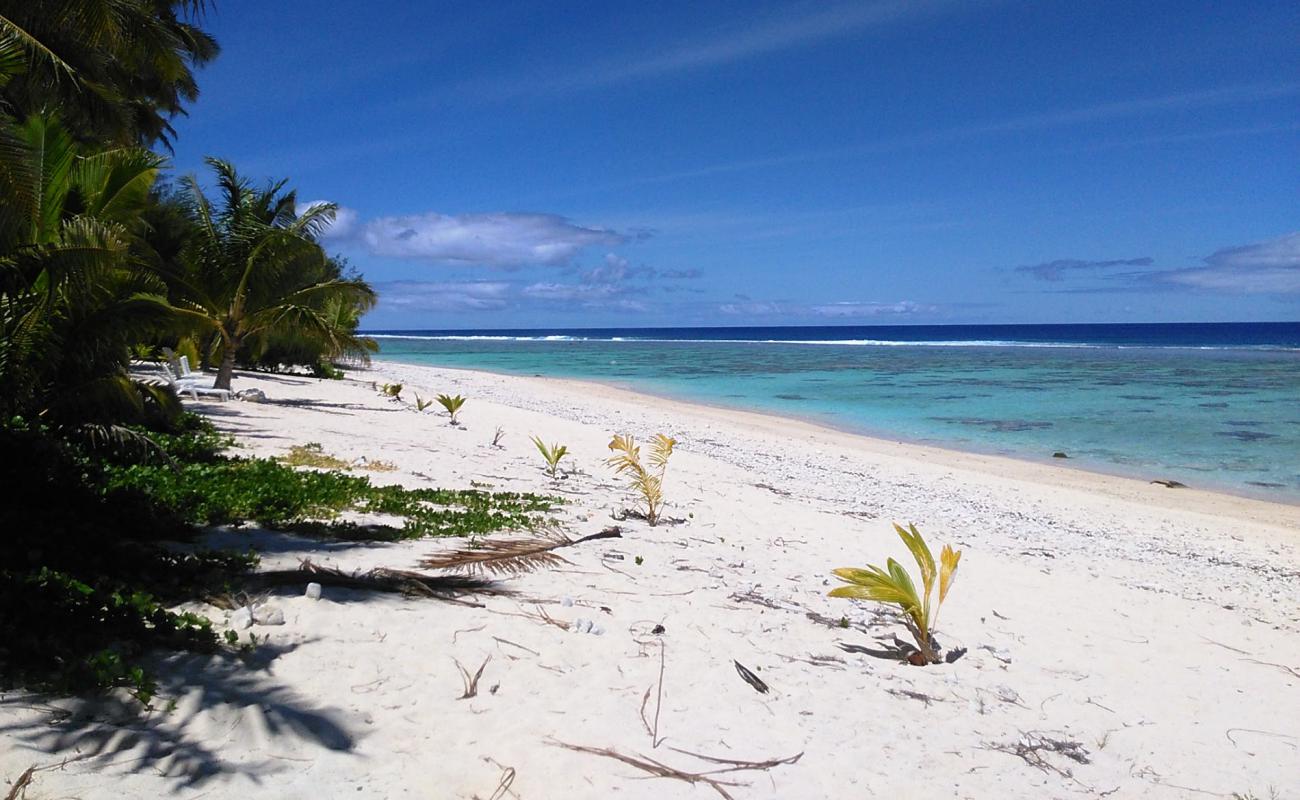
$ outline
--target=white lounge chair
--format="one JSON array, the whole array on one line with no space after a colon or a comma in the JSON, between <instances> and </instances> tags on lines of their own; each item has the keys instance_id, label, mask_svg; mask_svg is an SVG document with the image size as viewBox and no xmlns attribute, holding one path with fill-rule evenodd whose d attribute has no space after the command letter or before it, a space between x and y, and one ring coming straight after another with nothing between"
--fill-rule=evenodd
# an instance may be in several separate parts
<instances>
[{"instance_id":1,"label":"white lounge chair","mask_svg":"<svg viewBox=\"0 0 1300 800\"><path fill-rule=\"evenodd\" d=\"M232 394L230 390L217 388L209 383L207 377L192 373L187 377L177 375L169 365L164 365L163 370L168 382L178 394L184 395L188 394L191 398L197 400L200 395L215 396L224 401L229 400ZM183 365L187 357L182 356Z\"/></svg>"}]
</instances>

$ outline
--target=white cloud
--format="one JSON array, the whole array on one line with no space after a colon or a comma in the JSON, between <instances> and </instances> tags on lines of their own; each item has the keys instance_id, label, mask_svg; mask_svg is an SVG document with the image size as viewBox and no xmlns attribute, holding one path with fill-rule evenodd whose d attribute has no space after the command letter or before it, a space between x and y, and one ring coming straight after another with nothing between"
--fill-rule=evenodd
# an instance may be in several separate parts
<instances>
[{"instance_id":1,"label":"white cloud","mask_svg":"<svg viewBox=\"0 0 1300 800\"><path fill-rule=\"evenodd\" d=\"M506 309L511 303L512 285L507 282L482 281L448 282L396 281L376 284L374 288L379 295L381 308L397 311L477 311Z\"/></svg>"},{"instance_id":2,"label":"white cloud","mask_svg":"<svg viewBox=\"0 0 1300 800\"><path fill-rule=\"evenodd\" d=\"M557 215L528 213L446 215L435 213L375 218L357 226L354 212L344 209L351 214L347 234L359 241L374 255L425 260L449 264L509 267L528 265L565 265L587 247L619 245L628 238L612 230L581 226ZM343 238L343 234L330 233L331 238Z\"/></svg>"},{"instance_id":3,"label":"white cloud","mask_svg":"<svg viewBox=\"0 0 1300 800\"><path fill-rule=\"evenodd\" d=\"M817 316L845 318L852 317L907 316L918 314L934 313L939 310L936 306L919 304L911 301L902 301L894 303L864 302L838 302L811 306L810 311Z\"/></svg>"},{"instance_id":4,"label":"white cloud","mask_svg":"<svg viewBox=\"0 0 1300 800\"><path fill-rule=\"evenodd\" d=\"M1255 294L1281 294L1300 293L1300 230L1269 241L1222 249L1204 259L1206 266L1155 273L1150 276L1163 283L1215 291Z\"/></svg>"}]
</instances>

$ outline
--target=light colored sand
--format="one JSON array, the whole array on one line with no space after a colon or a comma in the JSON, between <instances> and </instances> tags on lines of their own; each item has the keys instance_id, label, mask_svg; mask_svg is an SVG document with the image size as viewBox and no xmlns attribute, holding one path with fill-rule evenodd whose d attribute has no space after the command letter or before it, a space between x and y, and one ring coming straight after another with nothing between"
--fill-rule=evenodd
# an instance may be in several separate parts
<instances>
[{"instance_id":1,"label":"light colored sand","mask_svg":"<svg viewBox=\"0 0 1300 800\"><path fill-rule=\"evenodd\" d=\"M113 702L80 709L94 721L56 724L27 697L8 695L0 707L0 773L12 781L26 766L91 754L64 767L38 773L27 796L629 798L718 798L710 787L650 777L618 761L562 749L555 742L611 748L696 773L719 768L676 750L754 761L804 754L796 764L719 775L734 798L909 797L1108 797L1300 796L1300 508L1031 464L853 437L802 423L665 401L589 384L383 364L363 381L325 382L289 377L240 377L237 388L262 387L273 404L203 404L255 454L274 455L309 441L342 458L386 459L400 471L371 477L414 485L551 491L528 434L569 445L577 472L559 486L571 503L562 516L574 534L599 531L630 498L602 463L610 433L669 433L681 441L667 476L668 513L686 522L657 528L626 521L624 537L569 549L570 566L508 581L517 596L484 598L480 608L328 590L320 603L289 594L275 599L289 624L254 629L268 639L246 667L179 657L158 666L165 690L149 718ZM935 548L947 541L964 550L959 576L940 623L940 640L969 652L954 664L921 669L855 652L903 629L880 621L872 608L826 597L832 568L905 557L889 521L915 521ZM239 531L223 541L263 546L266 566L294 565L301 556L349 569L380 565L407 568L448 541L344 547ZM467 394L463 429L377 396L370 379L404 381L406 395ZM1046 770L1001 751L1035 733L1080 743L1088 764L1045 752ZM535 618L539 607L557 620L592 619L605 628L604 636L569 634ZM458 661L473 672L488 657L477 697L463 701ZM737 675L735 659L772 686L760 695ZM643 701L652 724L658 709L658 747L642 722ZM849 620L848 630L820 623L808 615ZM498 425L507 432L501 450L487 444ZM514 776L508 792L497 792L504 773Z\"/></svg>"}]
</instances>

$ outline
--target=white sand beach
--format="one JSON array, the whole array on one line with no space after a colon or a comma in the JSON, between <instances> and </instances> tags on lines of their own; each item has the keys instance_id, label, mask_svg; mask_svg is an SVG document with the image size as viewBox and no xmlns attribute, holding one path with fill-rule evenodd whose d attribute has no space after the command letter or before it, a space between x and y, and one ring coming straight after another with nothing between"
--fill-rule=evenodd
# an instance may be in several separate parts
<instances>
[{"instance_id":1,"label":"white sand beach","mask_svg":"<svg viewBox=\"0 0 1300 800\"><path fill-rule=\"evenodd\" d=\"M161 691L147 714L119 697L91 704L8 693L0 704L0 775L10 782L37 764L25 797L326 798L806 798L845 797L1064 798L1300 797L1300 508L1043 465L852 436L796 421L685 404L586 383L382 363L342 381L240 373L235 388L262 388L270 402L192 403L252 454L273 456L310 441L342 459L389 460L397 471L366 474L379 483L555 493L569 501L557 515L572 536L620 525L623 535L561 550L570 564L501 581L509 595L468 597L465 604L327 588L318 602L289 589L270 598L286 624L253 627L262 644L244 660L173 657L156 662ZM916 523L935 550L949 542L964 554L936 633L945 648L967 649L956 662L921 668L867 654L906 630L875 605L831 598L832 568L911 560L891 528L891 522ZM461 542L327 543L241 528L212 534L222 544L260 549L263 568L294 567L303 559L344 569L415 568L419 559ZM665 485L671 525L610 518L634 501L604 462L612 433L677 438ZM371 381L401 381L405 399L445 392L467 396L461 426L376 393ZM569 446L568 477L553 485L529 436ZM659 778L602 750L716 781ZM466 699L461 666L473 674L483 665L476 696ZM762 694L740 677L736 661L771 687ZM602 634L564 630L580 619L593 621ZM227 611L195 605L225 628Z\"/></svg>"}]
</instances>

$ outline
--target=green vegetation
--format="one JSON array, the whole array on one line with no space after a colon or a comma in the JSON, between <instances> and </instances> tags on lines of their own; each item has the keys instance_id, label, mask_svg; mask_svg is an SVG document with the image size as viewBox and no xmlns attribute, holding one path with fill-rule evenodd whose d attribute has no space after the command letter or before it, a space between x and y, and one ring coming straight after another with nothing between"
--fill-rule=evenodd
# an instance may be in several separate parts
<instances>
[{"instance_id":1,"label":"green vegetation","mask_svg":"<svg viewBox=\"0 0 1300 800\"><path fill-rule=\"evenodd\" d=\"M639 496L645 506L644 517L653 528L660 519L664 501L663 492L663 481L669 459L677 441L660 433L652 439L648 468L641 463L639 447L631 435L616 435L609 444L608 448L616 453L605 461L618 474L628 474L632 488Z\"/></svg>"},{"instance_id":2,"label":"green vegetation","mask_svg":"<svg viewBox=\"0 0 1300 800\"><path fill-rule=\"evenodd\" d=\"M394 384L384 383L379 388L380 393L391 398L400 400L400 396L403 389L403 384L398 383Z\"/></svg>"},{"instance_id":3,"label":"green vegetation","mask_svg":"<svg viewBox=\"0 0 1300 800\"><path fill-rule=\"evenodd\" d=\"M560 461L568 452L566 446L556 443L548 446L539 436L533 436L531 439L543 457L547 465L546 472L553 481L558 479Z\"/></svg>"},{"instance_id":4,"label":"green vegetation","mask_svg":"<svg viewBox=\"0 0 1300 800\"><path fill-rule=\"evenodd\" d=\"M832 590L829 596L870 600L897 606L903 611L906 624L919 649L908 659L917 666L938 663L940 659L932 641L932 634L940 609L952 584L961 554L945 544L937 568L933 554L914 525L903 528L895 523L894 528L918 564L921 575L923 592L919 594L908 572L891 557L884 570L874 565L866 568L840 568L833 571L839 579L849 584ZM938 583L938 601L931 607L931 598L937 577Z\"/></svg>"},{"instance_id":5,"label":"green vegetation","mask_svg":"<svg viewBox=\"0 0 1300 800\"><path fill-rule=\"evenodd\" d=\"M434 404L434 400L426 400L421 398L418 393L415 396L415 404L418 412L423 412Z\"/></svg>"},{"instance_id":6,"label":"green vegetation","mask_svg":"<svg viewBox=\"0 0 1300 800\"><path fill-rule=\"evenodd\" d=\"M459 425L458 415L460 410L466 402L466 398L459 395L451 396L445 394L441 394L436 397L436 401L446 410L450 418L449 424L453 426Z\"/></svg>"},{"instance_id":7,"label":"green vegetation","mask_svg":"<svg viewBox=\"0 0 1300 800\"><path fill-rule=\"evenodd\" d=\"M313 442L303 445L295 445L291 447L288 455L277 458L279 462L289 466L340 470L349 468L349 463L330 454L324 452L322 446L318 443Z\"/></svg>"}]
</instances>

